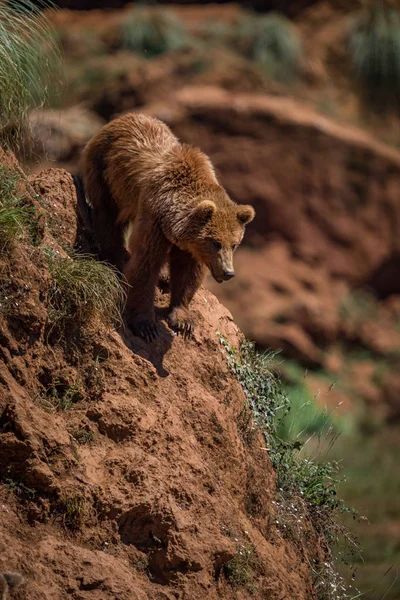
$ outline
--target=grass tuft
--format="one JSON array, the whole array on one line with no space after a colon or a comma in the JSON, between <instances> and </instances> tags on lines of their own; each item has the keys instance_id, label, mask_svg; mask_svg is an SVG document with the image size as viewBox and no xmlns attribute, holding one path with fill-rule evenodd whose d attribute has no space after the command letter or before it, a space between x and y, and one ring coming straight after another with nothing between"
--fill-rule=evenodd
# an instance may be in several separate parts
<instances>
[{"instance_id":1,"label":"grass tuft","mask_svg":"<svg viewBox=\"0 0 400 600\"><path fill-rule=\"evenodd\" d=\"M256 565L255 554L255 547L242 544L238 545L236 556L223 566L223 572L226 579L234 589L242 588L246 590L250 593L254 593L255 569Z\"/></svg>"},{"instance_id":2,"label":"grass tuft","mask_svg":"<svg viewBox=\"0 0 400 600\"><path fill-rule=\"evenodd\" d=\"M63 523L65 527L73 531L81 529L84 523L86 515L86 502L84 497L79 494L74 494L64 497L62 500L61 510L63 514Z\"/></svg>"},{"instance_id":3,"label":"grass tuft","mask_svg":"<svg viewBox=\"0 0 400 600\"><path fill-rule=\"evenodd\" d=\"M81 382L77 381L71 384L66 384L63 380L55 379L50 386L46 389L44 393L39 396L39 404L47 411L53 413L59 411L66 411L70 410L85 397Z\"/></svg>"},{"instance_id":4,"label":"grass tuft","mask_svg":"<svg viewBox=\"0 0 400 600\"><path fill-rule=\"evenodd\" d=\"M28 113L31 109L48 104L60 78L61 55L55 32L43 11L50 4L26 0L11 0L0 4L0 138L4 142L13 141L18 138Z\"/></svg>"},{"instance_id":5,"label":"grass tuft","mask_svg":"<svg viewBox=\"0 0 400 600\"><path fill-rule=\"evenodd\" d=\"M302 54L302 44L299 36L289 19L280 13L272 12L262 17L258 15L249 17L239 24L237 34L239 44L247 55L261 66L272 79L286 83L294 82L299 76Z\"/></svg>"},{"instance_id":6,"label":"grass tuft","mask_svg":"<svg viewBox=\"0 0 400 600\"><path fill-rule=\"evenodd\" d=\"M20 191L22 175L16 170L0 165L0 250L4 251L17 239L22 237L30 228L32 221L32 208L24 203L24 198Z\"/></svg>"},{"instance_id":7,"label":"grass tuft","mask_svg":"<svg viewBox=\"0 0 400 600\"><path fill-rule=\"evenodd\" d=\"M131 15L125 22L123 26L122 37L122 46L127 49L138 53L142 55L146 58L150 58L171 51L183 48L189 42L189 35L183 23L171 13L167 11L160 11L154 12L142 8L134 10Z\"/></svg>"},{"instance_id":8,"label":"grass tuft","mask_svg":"<svg viewBox=\"0 0 400 600\"><path fill-rule=\"evenodd\" d=\"M386 5L385 2L372 4L364 9L362 13L356 18L349 29L348 40L348 47L355 74L360 87L362 98L367 108L388 111L400 108L400 12L394 8Z\"/></svg>"},{"instance_id":9,"label":"grass tuft","mask_svg":"<svg viewBox=\"0 0 400 600\"><path fill-rule=\"evenodd\" d=\"M73 431L71 435L76 442L81 445L90 445L94 440L94 434L90 429L86 429L82 427L81 427L74 430Z\"/></svg>"},{"instance_id":10,"label":"grass tuft","mask_svg":"<svg viewBox=\"0 0 400 600\"><path fill-rule=\"evenodd\" d=\"M75 322L82 324L87 324L97 320L107 326L111 326L121 319L121 312L125 299L125 292L119 278L118 273L111 265L98 261L87 255L75 254L71 257L60 257L47 249L48 266L52 279L52 286L50 294L51 320L59 324Z\"/></svg>"}]
</instances>

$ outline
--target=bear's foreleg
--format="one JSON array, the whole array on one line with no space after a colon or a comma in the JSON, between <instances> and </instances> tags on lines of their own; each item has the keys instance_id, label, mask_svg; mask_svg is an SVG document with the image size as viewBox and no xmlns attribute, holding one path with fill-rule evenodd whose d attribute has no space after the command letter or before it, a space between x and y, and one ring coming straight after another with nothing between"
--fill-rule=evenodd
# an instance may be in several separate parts
<instances>
[{"instance_id":1,"label":"bear's foreleg","mask_svg":"<svg viewBox=\"0 0 400 600\"><path fill-rule=\"evenodd\" d=\"M196 292L201 285L205 274L205 266L197 261L190 253L181 250L177 247L173 246L170 252L170 276L171 296L168 317L168 321L171 327L185 334L192 332L194 325L193 321L190 317L188 307Z\"/></svg>"},{"instance_id":2,"label":"bear's foreleg","mask_svg":"<svg viewBox=\"0 0 400 600\"><path fill-rule=\"evenodd\" d=\"M170 247L169 243L158 227L153 225L149 217L136 220L133 226L128 243L130 258L125 269L125 275L130 288L128 292L127 307L130 313L129 318L129 323L134 334L144 338L150 342L158 337L159 333L155 319L154 302L156 285L161 268L164 263Z\"/></svg>"}]
</instances>

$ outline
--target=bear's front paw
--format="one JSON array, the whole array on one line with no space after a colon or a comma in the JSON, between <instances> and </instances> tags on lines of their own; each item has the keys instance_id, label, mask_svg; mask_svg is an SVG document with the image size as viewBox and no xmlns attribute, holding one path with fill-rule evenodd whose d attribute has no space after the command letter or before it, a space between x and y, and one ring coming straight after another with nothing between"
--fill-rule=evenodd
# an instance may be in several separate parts
<instances>
[{"instance_id":1,"label":"bear's front paw","mask_svg":"<svg viewBox=\"0 0 400 600\"><path fill-rule=\"evenodd\" d=\"M186 337L192 334L194 329L194 321L190 318L187 310L183 308L173 308L170 312L167 318L170 327Z\"/></svg>"},{"instance_id":2,"label":"bear's front paw","mask_svg":"<svg viewBox=\"0 0 400 600\"><path fill-rule=\"evenodd\" d=\"M139 319L131 321L130 326L133 334L144 339L148 342L152 342L160 336L160 331L158 326L156 322L151 320Z\"/></svg>"}]
</instances>

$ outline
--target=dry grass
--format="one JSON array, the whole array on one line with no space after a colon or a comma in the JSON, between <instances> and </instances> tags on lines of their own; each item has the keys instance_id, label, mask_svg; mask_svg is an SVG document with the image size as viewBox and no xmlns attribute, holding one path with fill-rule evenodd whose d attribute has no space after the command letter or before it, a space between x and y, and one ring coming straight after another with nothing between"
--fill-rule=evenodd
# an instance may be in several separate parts
<instances>
[{"instance_id":1,"label":"dry grass","mask_svg":"<svg viewBox=\"0 0 400 600\"><path fill-rule=\"evenodd\" d=\"M17 239L23 237L30 228L32 221L32 207L26 204L23 194L20 191L20 187L22 175L17 170L9 169L0 164L0 250L4 251Z\"/></svg>"},{"instance_id":2,"label":"dry grass","mask_svg":"<svg viewBox=\"0 0 400 600\"><path fill-rule=\"evenodd\" d=\"M237 543L237 552L233 559L224 565L223 572L226 579L234 589L243 589L252 594L255 590L254 584L256 579L256 555L254 546L246 544L241 544Z\"/></svg>"},{"instance_id":3,"label":"dry grass","mask_svg":"<svg viewBox=\"0 0 400 600\"><path fill-rule=\"evenodd\" d=\"M38 402L42 408L51 413L62 411L67 411L72 409L74 405L81 401L85 396L82 385L80 381L75 381L74 383L67 385L62 381L56 378L52 383L38 398Z\"/></svg>"},{"instance_id":4,"label":"dry grass","mask_svg":"<svg viewBox=\"0 0 400 600\"><path fill-rule=\"evenodd\" d=\"M87 514L87 504L85 498L78 493L63 497L60 509L63 514L63 523L66 528L75 531L81 529L85 521L85 518Z\"/></svg>"},{"instance_id":5,"label":"dry grass","mask_svg":"<svg viewBox=\"0 0 400 600\"><path fill-rule=\"evenodd\" d=\"M48 19L43 12L43 8L48 7L48 3L25 0L11 0L0 4L0 137L3 143L16 141L19 137L29 111L33 108L48 104L51 98L57 91L57 83L61 78L61 56L56 35Z\"/></svg>"},{"instance_id":6,"label":"dry grass","mask_svg":"<svg viewBox=\"0 0 400 600\"><path fill-rule=\"evenodd\" d=\"M73 322L83 325L99 321L109 327L121 320L121 313L125 300L125 291L119 278L117 270L108 264L98 261L87 255L75 254L71 257L61 257L47 251L49 269L52 279L52 285L50 293L51 320L60 324Z\"/></svg>"}]
</instances>

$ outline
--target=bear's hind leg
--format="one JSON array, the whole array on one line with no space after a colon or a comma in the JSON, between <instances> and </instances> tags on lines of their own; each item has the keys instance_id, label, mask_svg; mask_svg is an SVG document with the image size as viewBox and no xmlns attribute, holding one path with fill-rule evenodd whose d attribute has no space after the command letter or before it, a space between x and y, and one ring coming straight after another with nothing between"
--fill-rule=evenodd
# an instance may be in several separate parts
<instances>
[{"instance_id":1,"label":"bear's hind leg","mask_svg":"<svg viewBox=\"0 0 400 600\"><path fill-rule=\"evenodd\" d=\"M124 268L129 258L129 253L125 247L124 238L124 234L125 226L116 222L116 215L111 211L106 210L102 208L94 208L92 217L95 236L100 248L100 259L108 262L114 266L123 274Z\"/></svg>"},{"instance_id":2,"label":"bear's hind leg","mask_svg":"<svg viewBox=\"0 0 400 600\"><path fill-rule=\"evenodd\" d=\"M108 144L105 150L102 144L91 142L84 153L83 172L84 191L87 196L89 204L92 208L91 216L93 231L97 243L99 247L99 257L115 266L119 271L123 272L125 264L129 256L124 244L124 225L117 222L119 211L108 184L105 178L105 161L109 146Z\"/></svg>"},{"instance_id":3,"label":"bear's hind leg","mask_svg":"<svg viewBox=\"0 0 400 600\"><path fill-rule=\"evenodd\" d=\"M129 241L130 258L125 269L125 275L130 288L128 294L127 307L130 312L129 323L134 334L151 341L159 336L159 332L155 319L154 303L155 291L160 271L164 263L169 250L170 244L159 229L151 225L150 218L143 218L136 221L133 226Z\"/></svg>"},{"instance_id":4,"label":"bear's hind leg","mask_svg":"<svg viewBox=\"0 0 400 600\"><path fill-rule=\"evenodd\" d=\"M171 296L168 317L168 321L171 327L184 334L189 334L193 331L194 325L188 311L188 307L193 297L203 281L205 272L205 267L200 263L189 253L181 250L177 247L173 246L170 253L170 274Z\"/></svg>"}]
</instances>

